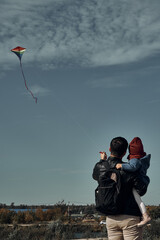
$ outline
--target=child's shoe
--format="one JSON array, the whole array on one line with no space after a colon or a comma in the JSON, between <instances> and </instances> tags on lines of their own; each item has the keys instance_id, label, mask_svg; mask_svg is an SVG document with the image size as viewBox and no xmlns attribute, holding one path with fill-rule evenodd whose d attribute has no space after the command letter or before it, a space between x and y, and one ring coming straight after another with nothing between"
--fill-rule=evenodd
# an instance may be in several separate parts
<instances>
[{"instance_id":1,"label":"child's shoe","mask_svg":"<svg viewBox=\"0 0 160 240\"><path fill-rule=\"evenodd\" d=\"M148 223L151 219L147 213L144 213L143 216L143 220L138 224L137 225L138 227L142 227Z\"/></svg>"}]
</instances>

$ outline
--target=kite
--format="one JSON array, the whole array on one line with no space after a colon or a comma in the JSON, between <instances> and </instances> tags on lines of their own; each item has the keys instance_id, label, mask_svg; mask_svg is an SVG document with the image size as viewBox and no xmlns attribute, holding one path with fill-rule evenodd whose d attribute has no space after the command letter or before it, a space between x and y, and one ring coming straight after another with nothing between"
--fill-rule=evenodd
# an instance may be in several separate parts
<instances>
[{"instance_id":1,"label":"kite","mask_svg":"<svg viewBox=\"0 0 160 240\"><path fill-rule=\"evenodd\" d=\"M38 97L35 97L30 89L28 88L24 73L23 71L21 59L23 54L26 50L26 48L23 48L19 46L18 46L15 48L10 50L17 55L20 61L20 66L22 74L24 80L25 86L27 90L32 95L33 99L35 99L36 104L38 99L36 98Z\"/></svg>"}]
</instances>

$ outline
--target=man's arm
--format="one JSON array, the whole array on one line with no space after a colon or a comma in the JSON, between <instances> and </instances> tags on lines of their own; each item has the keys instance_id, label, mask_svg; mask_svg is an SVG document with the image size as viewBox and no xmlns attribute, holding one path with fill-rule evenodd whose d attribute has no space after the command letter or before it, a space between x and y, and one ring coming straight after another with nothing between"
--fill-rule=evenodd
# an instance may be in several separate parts
<instances>
[{"instance_id":1,"label":"man's arm","mask_svg":"<svg viewBox=\"0 0 160 240\"><path fill-rule=\"evenodd\" d=\"M98 181L99 179L99 170L98 163L97 163L94 168L93 171L92 176L94 180Z\"/></svg>"},{"instance_id":2,"label":"man's arm","mask_svg":"<svg viewBox=\"0 0 160 240\"><path fill-rule=\"evenodd\" d=\"M102 163L101 165L99 161L97 164L96 162L96 164L93 170L92 176L94 180L99 181L99 178L101 174L105 171L105 167ZM106 152L100 152L101 159L100 162L102 160L106 160L107 159L107 155Z\"/></svg>"}]
</instances>

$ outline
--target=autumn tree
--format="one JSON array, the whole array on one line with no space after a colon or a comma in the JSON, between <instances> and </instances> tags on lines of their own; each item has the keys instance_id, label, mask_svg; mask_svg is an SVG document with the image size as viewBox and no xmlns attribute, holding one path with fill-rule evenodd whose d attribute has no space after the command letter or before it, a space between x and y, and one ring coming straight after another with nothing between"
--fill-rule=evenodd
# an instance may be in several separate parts
<instances>
[{"instance_id":1,"label":"autumn tree","mask_svg":"<svg viewBox=\"0 0 160 240\"><path fill-rule=\"evenodd\" d=\"M33 213L32 211L26 211L25 214L25 223L33 223L34 220Z\"/></svg>"},{"instance_id":2,"label":"autumn tree","mask_svg":"<svg viewBox=\"0 0 160 240\"><path fill-rule=\"evenodd\" d=\"M151 206L147 208L148 212L152 219L156 219L160 218L160 206Z\"/></svg>"},{"instance_id":3,"label":"autumn tree","mask_svg":"<svg viewBox=\"0 0 160 240\"><path fill-rule=\"evenodd\" d=\"M47 221L56 220L62 217L63 213L62 215L61 208L58 207L53 209L48 209L46 212L46 219Z\"/></svg>"},{"instance_id":4,"label":"autumn tree","mask_svg":"<svg viewBox=\"0 0 160 240\"><path fill-rule=\"evenodd\" d=\"M35 212L35 214L36 220L40 221L44 221L45 219L45 214L43 210L41 209L43 208L37 208Z\"/></svg>"},{"instance_id":5,"label":"autumn tree","mask_svg":"<svg viewBox=\"0 0 160 240\"><path fill-rule=\"evenodd\" d=\"M2 224L7 223L11 223L12 221L12 219L14 212L7 209L2 208L1 210L0 208L0 223L4 223Z\"/></svg>"},{"instance_id":6,"label":"autumn tree","mask_svg":"<svg viewBox=\"0 0 160 240\"><path fill-rule=\"evenodd\" d=\"M16 223L17 224L22 223L20 224L25 223L25 213L21 211L19 211L13 216L12 221L12 223Z\"/></svg>"}]
</instances>

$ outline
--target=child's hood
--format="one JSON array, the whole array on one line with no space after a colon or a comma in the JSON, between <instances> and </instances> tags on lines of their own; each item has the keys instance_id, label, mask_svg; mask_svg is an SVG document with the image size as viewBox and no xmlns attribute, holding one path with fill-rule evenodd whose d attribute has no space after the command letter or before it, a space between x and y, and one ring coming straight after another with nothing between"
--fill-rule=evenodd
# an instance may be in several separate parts
<instances>
[{"instance_id":1,"label":"child's hood","mask_svg":"<svg viewBox=\"0 0 160 240\"><path fill-rule=\"evenodd\" d=\"M148 169L150 165L151 154L149 154L140 159L141 163L141 164L146 166L146 169Z\"/></svg>"}]
</instances>

